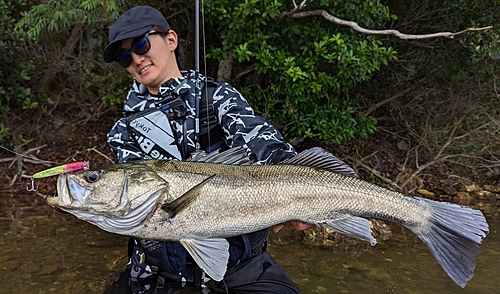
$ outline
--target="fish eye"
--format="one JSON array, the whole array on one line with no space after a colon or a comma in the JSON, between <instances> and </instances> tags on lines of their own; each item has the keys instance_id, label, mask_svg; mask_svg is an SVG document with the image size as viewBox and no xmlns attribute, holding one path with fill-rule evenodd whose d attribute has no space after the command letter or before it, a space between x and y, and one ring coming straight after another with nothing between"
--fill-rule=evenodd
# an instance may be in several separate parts
<instances>
[{"instance_id":1,"label":"fish eye","mask_svg":"<svg viewBox=\"0 0 500 294\"><path fill-rule=\"evenodd\" d=\"M93 183L99 180L102 174L101 171L89 171L85 176L86 181L90 183Z\"/></svg>"}]
</instances>

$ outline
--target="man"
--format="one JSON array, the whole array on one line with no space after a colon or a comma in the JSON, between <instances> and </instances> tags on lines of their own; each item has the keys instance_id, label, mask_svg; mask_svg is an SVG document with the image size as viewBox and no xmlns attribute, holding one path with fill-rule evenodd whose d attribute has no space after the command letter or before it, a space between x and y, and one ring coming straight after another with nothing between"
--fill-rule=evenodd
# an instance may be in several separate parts
<instances>
[{"instance_id":1,"label":"man","mask_svg":"<svg viewBox=\"0 0 500 294\"><path fill-rule=\"evenodd\" d=\"M158 10L148 6L139 6L126 11L109 29L109 45L104 49L104 62L116 62L126 69L135 79L127 95L124 107L124 115L112 128L108 135L108 142L120 163L148 158L185 160L200 147L206 151L244 146L251 160L263 164L273 164L296 155L295 150L269 122L256 115L242 95L232 85L214 83L203 77L197 77L193 71L183 69L184 55L176 33ZM254 233L228 238L230 255L227 272L222 282L208 281L207 286L211 288L221 288L234 293L301 293L297 287L265 249L268 231L264 230ZM199 269L184 248L178 242L162 242L149 240L131 239L129 246L130 263L125 272L133 292L143 292L149 289L171 289L193 281L197 287L202 285ZM275 233L285 225L291 225L300 230L308 228L312 225L293 222L274 226ZM196 86L198 82L204 94L197 108L196 97ZM199 134L195 125L198 118L200 122Z\"/></svg>"}]
</instances>

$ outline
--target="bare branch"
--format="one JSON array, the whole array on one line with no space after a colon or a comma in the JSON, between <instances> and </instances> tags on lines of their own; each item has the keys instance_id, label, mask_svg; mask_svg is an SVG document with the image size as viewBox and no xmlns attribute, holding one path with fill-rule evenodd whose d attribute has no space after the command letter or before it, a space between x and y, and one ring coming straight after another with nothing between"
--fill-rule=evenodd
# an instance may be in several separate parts
<instances>
[{"instance_id":1,"label":"bare branch","mask_svg":"<svg viewBox=\"0 0 500 294\"><path fill-rule=\"evenodd\" d=\"M450 131L448 137L446 141L436 154L433 159L418 167L401 185L401 187L405 187L410 181L425 169L439 162L443 162L448 160L452 158L458 158L462 157L465 158L469 158L473 155L467 153L457 154L443 154L448 147L454 142L458 140L463 139L467 137L481 129L491 124L491 121L484 124L462 135L458 136L455 135L458 128L462 122L465 118L467 114L465 114L456 122ZM418 158L418 154L416 151L416 158Z\"/></svg>"},{"instance_id":2,"label":"bare branch","mask_svg":"<svg viewBox=\"0 0 500 294\"><path fill-rule=\"evenodd\" d=\"M377 177L384 182L396 188L400 191L403 189L395 182L394 182L388 178L383 176L379 171L366 165L361 161L357 159L350 156L345 157L352 161L356 164L362 167Z\"/></svg>"},{"instance_id":3,"label":"bare branch","mask_svg":"<svg viewBox=\"0 0 500 294\"><path fill-rule=\"evenodd\" d=\"M497 76L493 75L493 88L495 93L498 98L500 98L500 94L499 94L496 82L496 77Z\"/></svg>"},{"instance_id":4,"label":"bare branch","mask_svg":"<svg viewBox=\"0 0 500 294\"><path fill-rule=\"evenodd\" d=\"M324 10L316 10L304 12L296 12L305 7L305 0L298 6L295 5L295 8L288 12L283 12L278 18L278 22L286 17L291 18L300 18L314 16L322 16L327 20L338 25L347 26L358 32L369 35L393 35L401 39L411 40L420 39L425 39L442 37L451 39L455 36L469 31L482 31L493 28L493 26L489 26L480 28L468 28L464 30L454 33L450 32L442 32L430 34L415 35L411 34L405 34L400 32L396 30L388 29L390 30L372 30L363 28L356 23L357 22L343 20L334 16L333 16Z\"/></svg>"},{"instance_id":5,"label":"bare branch","mask_svg":"<svg viewBox=\"0 0 500 294\"><path fill-rule=\"evenodd\" d=\"M371 113L385 104L390 102L403 96L411 90L412 89L408 87L403 91L396 94L377 103L369 108L369 109L362 113L363 116L369 116Z\"/></svg>"},{"instance_id":6,"label":"bare branch","mask_svg":"<svg viewBox=\"0 0 500 294\"><path fill-rule=\"evenodd\" d=\"M242 70L242 71L235 76L237 78L239 78L255 70L255 66L256 65L252 64L251 65Z\"/></svg>"},{"instance_id":7,"label":"bare branch","mask_svg":"<svg viewBox=\"0 0 500 294\"><path fill-rule=\"evenodd\" d=\"M94 147L86 149L86 150L81 151L77 151L72 155L66 158L64 161L65 162L69 161L69 160L74 158L77 155L86 152L93 151L105 158L106 160L112 164L116 163L110 158L103 153L97 150L95 145Z\"/></svg>"}]
</instances>

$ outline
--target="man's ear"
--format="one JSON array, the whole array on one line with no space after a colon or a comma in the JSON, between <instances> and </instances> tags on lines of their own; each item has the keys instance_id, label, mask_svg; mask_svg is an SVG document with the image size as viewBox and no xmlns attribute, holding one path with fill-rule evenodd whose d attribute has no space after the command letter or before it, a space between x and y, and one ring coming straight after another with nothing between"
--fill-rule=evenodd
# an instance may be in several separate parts
<instances>
[{"instance_id":1,"label":"man's ear","mask_svg":"<svg viewBox=\"0 0 500 294\"><path fill-rule=\"evenodd\" d=\"M178 36L176 32L172 30L170 30L168 34L166 36L166 38L165 38L168 44L170 50L173 51L177 48L178 42Z\"/></svg>"}]
</instances>

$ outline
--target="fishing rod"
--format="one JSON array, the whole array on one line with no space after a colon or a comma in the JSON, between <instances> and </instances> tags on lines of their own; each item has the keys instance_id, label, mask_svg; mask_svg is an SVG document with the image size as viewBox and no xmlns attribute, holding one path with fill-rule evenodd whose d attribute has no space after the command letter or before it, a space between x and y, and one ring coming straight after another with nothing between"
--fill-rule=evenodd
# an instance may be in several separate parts
<instances>
[{"instance_id":1,"label":"fishing rod","mask_svg":"<svg viewBox=\"0 0 500 294\"><path fill-rule=\"evenodd\" d=\"M201 147L200 142L200 126L199 122L200 110L199 111L200 105L201 90L200 85L200 65L199 56L200 52L199 35L199 0L195 0L195 112L196 110L195 118L195 143L196 151L199 151Z\"/></svg>"}]
</instances>

